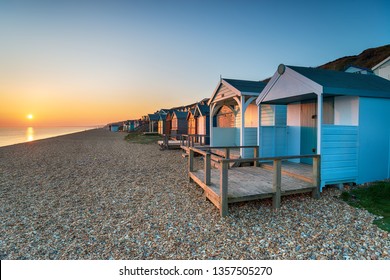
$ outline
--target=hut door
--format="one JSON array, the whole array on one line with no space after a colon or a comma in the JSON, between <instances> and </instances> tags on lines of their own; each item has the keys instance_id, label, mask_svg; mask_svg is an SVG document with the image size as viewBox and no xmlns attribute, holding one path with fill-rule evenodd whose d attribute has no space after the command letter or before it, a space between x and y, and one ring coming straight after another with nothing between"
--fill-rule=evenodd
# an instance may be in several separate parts
<instances>
[{"instance_id":1,"label":"hut door","mask_svg":"<svg viewBox=\"0 0 390 280\"><path fill-rule=\"evenodd\" d=\"M316 154L317 142L317 105L315 101L308 102L302 102L301 105L301 154L305 155L312 154ZM301 163L312 164L312 158L306 158L301 159Z\"/></svg>"}]
</instances>

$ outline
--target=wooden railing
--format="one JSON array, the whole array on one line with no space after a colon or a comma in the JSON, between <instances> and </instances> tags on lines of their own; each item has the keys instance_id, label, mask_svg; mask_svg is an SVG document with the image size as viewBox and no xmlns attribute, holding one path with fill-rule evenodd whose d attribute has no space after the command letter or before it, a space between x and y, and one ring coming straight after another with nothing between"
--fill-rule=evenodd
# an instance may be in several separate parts
<instances>
[{"instance_id":1,"label":"wooden railing","mask_svg":"<svg viewBox=\"0 0 390 280\"><path fill-rule=\"evenodd\" d=\"M197 143L201 146L205 145L206 143L206 139L211 137L209 135L201 134L182 134L181 136L182 146L193 147L194 147L194 144Z\"/></svg>"},{"instance_id":2,"label":"wooden railing","mask_svg":"<svg viewBox=\"0 0 390 280\"><path fill-rule=\"evenodd\" d=\"M284 160L308 158L313 158L312 179L313 184L312 197L319 198L320 178L320 155L296 155L294 156L266 157L240 158L238 159L222 158L222 157L215 159L219 164L218 168L220 173L220 198L219 205L220 213L222 217L226 216L228 212L228 177L229 163L247 163L253 162L255 166L259 166L260 162L268 161L273 161L273 205L274 209L279 209L281 200L281 190L282 166L281 162ZM194 157L196 153L202 155L203 155L204 165L204 185L211 185L211 153L207 150L211 149L222 148L220 147L209 147L206 149L199 149L190 147L188 162L189 181L191 181L191 175L194 170ZM240 147L234 147L235 148L254 148L251 146L242 146ZM258 155L258 148L254 154ZM229 149L233 147L224 147ZM226 152L227 156L230 153Z\"/></svg>"},{"instance_id":3,"label":"wooden railing","mask_svg":"<svg viewBox=\"0 0 390 280\"><path fill-rule=\"evenodd\" d=\"M197 147L198 150L206 151L212 155L212 159L218 162L218 158L229 159L231 159L231 150L236 149L254 149L254 156L256 159L259 155L259 146L214 146L212 147ZM212 150L224 151L223 152L223 154L214 152ZM254 164L255 166L259 166L259 162L255 160Z\"/></svg>"}]
</instances>

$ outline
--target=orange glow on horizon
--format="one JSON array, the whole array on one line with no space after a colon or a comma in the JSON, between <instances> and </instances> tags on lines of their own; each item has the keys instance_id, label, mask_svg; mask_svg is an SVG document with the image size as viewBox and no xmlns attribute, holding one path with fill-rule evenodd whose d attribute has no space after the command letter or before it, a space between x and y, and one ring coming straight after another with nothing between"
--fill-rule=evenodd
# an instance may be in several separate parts
<instances>
[{"instance_id":1,"label":"orange glow on horizon","mask_svg":"<svg viewBox=\"0 0 390 280\"><path fill-rule=\"evenodd\" d=\"M85 89L46 87L42 85L36 85L29 87L22 84L12 86L0 84L0 127L29 127L33 125L34 127L43 126L51 127L60 126L101 126L114 122L134 119L138 119L147 114L152 113L162 108L169 108L183 104L189 104L191 100L189 101L185 100L181 101L175 100L173 96L161 94L154 98L148 98L151 94L146 90L118 89L112 91L104 89L95 90Z\"/></svg>"}]
</instances>

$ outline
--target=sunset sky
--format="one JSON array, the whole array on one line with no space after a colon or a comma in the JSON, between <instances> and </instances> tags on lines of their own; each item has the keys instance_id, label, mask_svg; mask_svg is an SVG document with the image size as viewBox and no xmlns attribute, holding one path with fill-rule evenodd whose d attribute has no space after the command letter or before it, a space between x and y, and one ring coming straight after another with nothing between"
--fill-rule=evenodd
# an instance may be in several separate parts
<instances>
[{"instance_id":1,"label":"sunset sky","mask_svg":"<svg viewBox=\"0 0 390 280\"><path fill-rule=\"evenodd\" d=\"M100 125L115 121L137 118L160 109L193 103L211 95L220 77L254 80L261 80L273 75L279 63L306 66L316 66L343 56L358 54L365 49L390 44L390 1L243 1L169 1L114 1L50 1L36 0L22 1L0 0L0 126L25 126Z\"/></svg>"}]
</instances>

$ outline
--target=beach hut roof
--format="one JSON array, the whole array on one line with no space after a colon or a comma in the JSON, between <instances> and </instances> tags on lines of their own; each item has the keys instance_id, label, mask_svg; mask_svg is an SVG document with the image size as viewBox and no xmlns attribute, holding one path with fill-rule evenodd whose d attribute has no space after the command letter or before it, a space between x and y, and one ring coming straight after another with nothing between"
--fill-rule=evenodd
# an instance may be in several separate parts
<instances>
[{"instance_id":1,"label":"beach hut roof","mask_svg":"<svg viewBox=\"0 0 390 280\"><path fill-rule=\"evenodd\" d=\"M263 82L257 81L239 80L233 79L222 79L227 82L231 85L237 89L241 92L250 93L259 93L265 86L265 84Z\"/></svg>"},{"instance_id":2,"label":"beach hut roof","mask_svg":"<svg viewBox=\"0 0 390 280\"><path fill-rule=\"evenodd\" d=\"M190 109L187 113L186 120L189 120L192 114L193 117L194 115L195 109Z\"/></svg>"},{"instance_id":3,"label":"beach hut roof","mask_svg":"<svg viewBox=\"0 0 390 280\"><path fill-rule=\"evenodd\" d=\"M158 121L159 117L159 114L148 114L149 120L150 121Z\"/></svg>"},{"instance_id":4,"label":"beach hut roof","mask_svg":"<svg viewBox=\"0 0 390 280\"><path fill-rule=\"evenodd\" d=\"M204 105L198 104L197 105L195 109L195 113L193 114L195 114L199 113L202 117L203 116L209 115L210 109L208 105Z\"/></svg>"},{"instance_id":5,"label":"beach hut roof","mask_svg":"<svg viewBox=\"0 0 390 280\"><path fill-rule=\"evenodd\" d=\"M385 97L390 98L390 81L374 75L353 75L353 73L348 73L339 71L305 67L287 66L297 72L315 82L319 84L323 87L323 92L327 94L336 94L360 96L373 97Z\"/></svg>"},{"instance_id":6,"label":"beach hut roof","mask_svg":"<svg viewBox=\"0 0 390 280\"><path fill-rule=\"evenodd\" d=\"M167 117L167 114L160 114L159 116L159 120L161 120L165 121Z\"/></svg>"},{"instance_id":7,"label":"beach hut roof","mask_svg":"<svg viewBox=\"0 0 390 280\"><path fill-rule=\"evenodd\" d=\"M339 71L316 68L292 66L286 66L281 64L275 74L256 100L256 104L265 103L286 104L292 102L313 98L318 94L329 95L342 95L367 97L390 98L390 81L374 75L358 75L354 73L348 73Z\"/></svg>"},{"instance_id":8,"label":"beach hut roof","mask_svg":"<svg viewBox=\"0 0 390 280\"><path fill-rule=\"evenodd\" d=\"M186 119L188 112L175 111L174 110L173 115L176 115L176 118L179 119Z\"/></svg>"},{"instance_id":9,"label":"beach hut roof","mask_svg":"<svg viewBox=\"0 0 390 280\"><path fill-rule=\"evenodd\" d=\"M259 81L238 80L236 79L221 79L214 92L211 98L209 99L208 104L209 105L211 104L217 95L219 90L223 85L227 87L232 91L238 96L258 96L262 90L263 90L266 85L266 83Z\"/></svg>"}]
</instances>

